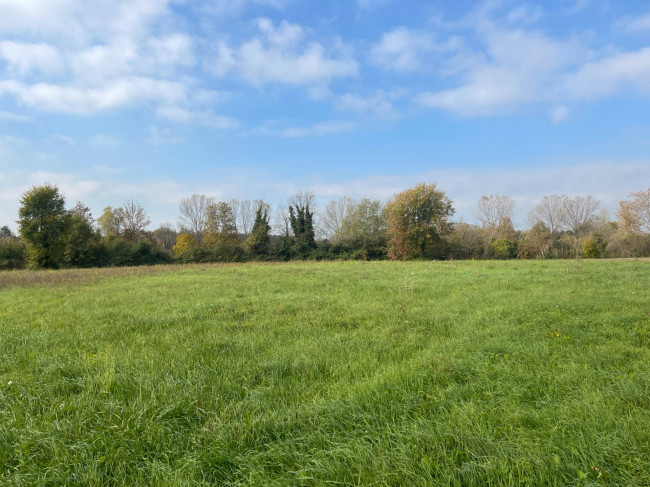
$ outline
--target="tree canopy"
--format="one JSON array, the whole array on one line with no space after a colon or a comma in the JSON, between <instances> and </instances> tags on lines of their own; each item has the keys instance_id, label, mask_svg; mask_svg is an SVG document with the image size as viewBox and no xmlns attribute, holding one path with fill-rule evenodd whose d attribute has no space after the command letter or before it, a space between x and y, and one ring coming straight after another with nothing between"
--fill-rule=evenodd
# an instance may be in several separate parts
<instances>
[{"instance_id":1,"label":"tree canopy","mask_svg":"<svg viewBox=\"0 0 650 487\"><path fill-rule=\"evenodd\" d=\"M65 230L67 213L65 209L65 199L60 193L57 186L47 184L42 186L34 186L23 194L20 201L21 205L19 212L19 224L20 236L28 243L28 262L31 267L55 268L59 266L63 250L63 235Z\"/></svg>"},{"instance_id":2,"label":"tree canopy","mask_svg":"<svg viewBox=\"0 0 650 487\"><path fill-rule=\"evenodd\" d=\"M395 195L393 199L387 203L385 210L388 239L388 254L393 259L410 259L416 257L426 257L433 244L439 240L440 236L448 233L451 229L449 219L454 213L451 200L433 184L421 183L414 187Z\"/></svg>"}]
</instances>

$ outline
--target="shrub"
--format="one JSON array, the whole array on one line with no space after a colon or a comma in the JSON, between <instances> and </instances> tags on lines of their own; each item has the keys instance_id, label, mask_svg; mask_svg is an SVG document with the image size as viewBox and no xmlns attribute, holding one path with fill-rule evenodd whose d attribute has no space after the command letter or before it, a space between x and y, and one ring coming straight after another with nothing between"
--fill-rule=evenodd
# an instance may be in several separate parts
<instances>
[{"instance_id":1,"label":"shrub","mask_svg":"<svg viewBox=\"0 0 650 487\"><path fill-rule=\"evenodd\" d=\"M604 245L601 239L597 236L593 235L582 241L582 254L584 258L598 258L601 256L604 249Z\"/></svg>"},{"instance_id":2,"label":"shrub","mask_svg":"<svg viewBox=\"0 0 650 487\"><path fill-rule=\"evenodd\" d=\"M510 259L515 258L517 254L516 247L513 243L508 240L504 239L498 239L493 241L490 245L490 249L492 257L496 259Z\"/></svg>"},{"instance_id":3,"label":"shrub","mask_svg":"<svg viewBox=\"0 0 650 487\"><path fill-rule=\"evenodd\" d=\"M18 238L2 238L0 241L0 270L20 269L25 267L25 246Z\"/></svg>"},{"instance_id":4,"label":"shrub","mask_svg":"<svg viewBox=\"0 0 650 487\"><path fill-rule=\"evenodd\" d=\"M192 236L187 233L181 233L177 238L176 244L173 247L173 252L178 255L184 254L191 249L196 246L196 241Z\"/></svg>"}]
</instances>

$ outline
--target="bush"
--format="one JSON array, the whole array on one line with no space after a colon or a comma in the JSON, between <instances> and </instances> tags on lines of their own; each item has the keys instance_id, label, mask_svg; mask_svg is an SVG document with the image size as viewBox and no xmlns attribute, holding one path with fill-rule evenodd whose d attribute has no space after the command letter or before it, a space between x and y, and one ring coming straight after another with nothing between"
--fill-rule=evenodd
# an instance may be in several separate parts
<instances>
[{"instance_id":1,"label":"bush","mask_svg":"<svg viewBox=\"0 0 650 487\"><path fill-rule=\"evenodd\" d=\"M18 238L2 238L0 241L0 270L21 269L25 267L25 246Z\"/></svg>"},{"instance_id":2,"label":"bush","mask_svg":"<svg viewBox=\"0 0 650 487\"><path fill-rule=\"evenodd\" d=\"M245 261L245 253L242 247L238 245L230 245L225 244L212 247L194 247L187 250L178 257L178 262L183 263L204 263L227 262L240 262Z\"/></svg>"},{"instance_id":3,"label":"bush","mask_svg":"<svg viewBox=\"0 0 650 487\"><path fill-rule=\"evenodd\" d=\"M593 235L582 241L583 258L598 258L601 256L604 249L604 245L601 239L597 236Z\"/></svg>"},{"instance_id":4,"label":"bush","mask_svg":"<svg viewBox=\"0 0 650 487\"><path fill-rule=\"evenodd\" d=\"M151 265L168 263L172 261L171 256L157 248L150 242L146 240L140 240L134 243L119 238L109 239L106 249L108 254L108 265L115 266L128 266Z\"/></svg>"},{"instance_id":5,"label":"bush","mask_svg":"<svg viewBox=\"0 0 650 487\"><path fill-rule=\"evenodd\" d=\"M508 240L504 239L498 239L493 241L490 245L490 252L492 257L496 259L511 259L516 257L517 253L516 247L513 243Z\"/></svg>"}]
</instances>

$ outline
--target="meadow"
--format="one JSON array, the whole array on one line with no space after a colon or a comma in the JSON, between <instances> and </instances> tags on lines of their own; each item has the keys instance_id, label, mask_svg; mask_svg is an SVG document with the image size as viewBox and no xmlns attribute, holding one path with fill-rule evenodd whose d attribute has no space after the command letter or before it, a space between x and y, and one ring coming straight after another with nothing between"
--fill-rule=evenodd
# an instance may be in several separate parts
<instances>
[{"instance_id":1,"label":"meadow","mask_svg":"<svg viewBox=\"0 0 650 487\"><path fill-rule=\"evenodd\" d=\"M140 268L0 273L0 485L202 485L317 486L322 485L429 486L583 485L650 486L650 262L630 260L575 260L563 261L351 262L173 266Z\"/></svg>"}]
</instances>

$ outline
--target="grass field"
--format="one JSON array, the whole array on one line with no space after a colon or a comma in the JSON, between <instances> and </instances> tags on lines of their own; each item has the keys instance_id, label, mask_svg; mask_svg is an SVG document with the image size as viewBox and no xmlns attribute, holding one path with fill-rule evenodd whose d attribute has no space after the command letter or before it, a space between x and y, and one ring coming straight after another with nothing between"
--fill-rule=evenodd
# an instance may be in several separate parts
<instances>
[{"instance_id":1,"label":"grass field","mask_svg":"<svg viewBox=\"0 0 650 487\"><path fill-rule=\"evenodd\" d=\"M0 273L0 484L5 485L490 485L650 485L650 261L511 261L507 262L308 263Z\"/></svg>"}]
</instances>

